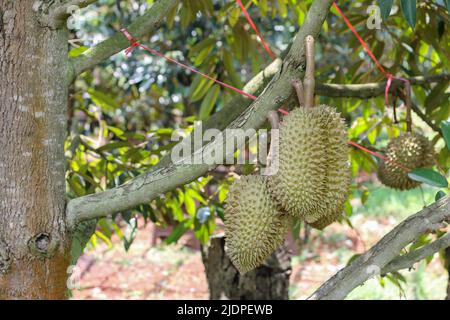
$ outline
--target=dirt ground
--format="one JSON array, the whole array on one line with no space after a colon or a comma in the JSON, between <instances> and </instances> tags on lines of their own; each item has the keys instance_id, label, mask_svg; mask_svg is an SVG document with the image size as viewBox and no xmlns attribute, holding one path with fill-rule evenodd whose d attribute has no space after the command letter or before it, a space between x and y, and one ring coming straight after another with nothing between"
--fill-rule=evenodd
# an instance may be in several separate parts
<instances>
[{"instance_id":1,"label":"dirt ground","mask_svg":"<svg viewBox=\"0 0 450 320\"><path fill-rule=\"evenodd\" d=\"M154 245L155 229L150 224L140 229L134 242L129 251L125 251L119 239L113 238L113 248L100 243L96 248L85 253L78 262L79 288L72 291L74 299L208 299L208 289L200 254L191 236L185 236L175 245L163 245L159 239ZM345 265L354 254L363 252L378 240L397 223L393 218L364 218L357 216L352 222L357 230L365 230L359 233L346 225L335 223L322 232L311 230L307 244L299 248L292 240L288 243L296 254L292 260L293 269L291 277L290 295L291 299L303 299L308 297L317 287ZM443 299L445 295L446 273L439 259L434 259L430 264L421 268L424 276L417 278L415 272L407 272L408 282L404 295L393 284L384 288L375 279L351 294L352 299L393 299L404 298L413 299L426 298Z\"/></svg>"}]
</instances>

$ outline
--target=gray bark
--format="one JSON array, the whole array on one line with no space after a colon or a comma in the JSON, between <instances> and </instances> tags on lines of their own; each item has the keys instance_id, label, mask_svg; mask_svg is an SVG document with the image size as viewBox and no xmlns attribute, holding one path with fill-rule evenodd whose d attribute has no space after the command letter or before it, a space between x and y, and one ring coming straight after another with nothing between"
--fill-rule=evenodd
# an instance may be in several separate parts
<instances>
[{"instance_id":1,"label":"gray bark","mask_svg":"<svg viewBox=\"0 0 450 320\"><path fill-rule=\"evenodd\" d=\"M14 1L0 0L0 150L0 299L15 298L23 298L60 299L65 297L70 243L65 222L65 170L64 141L66 133L66 116L68 91L66 84L68 66L67 59L67 45L68 33L65 28L54 30L42 26L37 18L42 8L32 0Z\"/></svg>"}]
</instances>

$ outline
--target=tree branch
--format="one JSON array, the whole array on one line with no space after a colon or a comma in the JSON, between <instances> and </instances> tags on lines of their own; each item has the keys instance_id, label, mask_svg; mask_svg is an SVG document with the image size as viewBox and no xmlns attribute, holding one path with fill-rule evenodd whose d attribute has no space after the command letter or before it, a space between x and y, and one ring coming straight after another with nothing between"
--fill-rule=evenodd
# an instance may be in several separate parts
<instances>
[{"instance_id":1,"label":"tree branch","mask_svg":"<svg viewBox=\"0 0 450 320\"><path fill-rule=\"evenodd\" d=\"M445 249L450 246L450 233L447 234L438 239L430 244L403 255L401 255L394 259L383 268L381 272L382 275L396 271L404 269L411 268L415 263L420 261L432 255L441 250Z\"/></svg>"},{"instance_id":2,"label":"tree branch","mask_svg":"<svg viewBox=\"0 0 450 320\"><path fill-rule=\"evenodd\" d=\"M384 95L387 82L359 84L317 84L316 89L316 94L331 97L352 97L365 99ZM416 85L425 86L429 84L444 81L450 81L450 74L439 74L425 77L421 76L412 77L408 79L412 85ZM397 91L403 84L400 80L393 79L391 87L391 92Z\"/></svg>"},{"instance_id":3,"label":"tree branch","mask_svg":"<svg viewBox=\"0 0 450 320\"><path fill-rule=\"evenodd\" d=\"M341 84L316 84L316 94L331 97L349 97L365 99L384 95L386 86L386 82L382 82L378 83L354 84L345 85ZM412 77L408 79L412 85L426 86L432 83L443 81L450 81L450 74L439 74L425 77L421 76ZM429 119L425 113L421 111L417 104L411 103L412 110L431 128L442 136L441 129ZM405 97L400 89L403 84L401 81L393 79L391 88L391 92L398 92L399 95L404 101Z\"/></svg>"},{"instance_id":4,"label":"tree branch","mask_svg":"<svg viewBox=\"0 0 450 320\"><path fill-rule=\"evenodd\" d=\"M216 166L215 164L191 164L187 163L189 156L176 163L171 163L166 166L151 169L121 186L102 192L74 199L69 202L67 208L67 217L69 224L73 227L80 222L95 218L102 217L135 207L140 204L149 202L158 196L179 186L190 182L203 175ZM244 131L251 128L259 128L266 120L266 116L270 110L275 110L288 102L293 91L291 83L295 79L302 77L305 63L304 52L304 40L307 35L317 37L334 0L315 0L311 6L302 28L298 33L291 48L285 58L279 71L272 79L256 101L255 101L228 126L230 128L240 128ZM223 147L220 139L216 139L202 148L203 154L210 154L215 147ZM164 0L165 4L173 0Z\"/></svg>"},{"instance_id":5,"label":"tree branch","mask_svg":"<svg viewBox=\"0 0 450 320\"><path fill-rule=\"evenodd\" d=\"M343 299L355 288L374 276L387 271L395 266L401 267L407 260L412 261L422 254L428 253L428 248L420 251L414 255L410 255L400 256L393 266L388 265L397 258L401 250L410 243L417 239L421 235L439 229L444 222L450 222L450 196L446 196L412 216L406 219L386 235L374 246L368 251L359 257L323 284L310 298L316 300L328 300ZM445 238L447 240L442 240L434 246L440 245L449 239Z\"/></svg>"},{"instance_id":6,"label":"tree branch","mask_svg":"<svg viewBox=\"0 0 450 320\"><path fill-rule=\"evenodd\" d=\"M72 83L78 74L95 66L115 54L128 47L130 43L122 33L119 32L114 35L86 51L82 54L74 58L69 58L70 70L71 70L68 76L68 82ZM177 5L179 0L158 0L147 10L145 14L138 18L131 24L127 28L131 35L137 39L141 38L150 34L157 30L169 11L176 5Z\"/></svg>"},{"instance_id":7,"label":"tree branch","mask_svg":"<svg viewBox=\"0 0 450 320\"><path fill-rule=\"evenodd\" d=\"M40 21L43 24L47 26L55 29L61 27L67 19L76 9L80 9L85 7L98 1L99 0L67 0L60 2L58 2L50 6L46 14L42 15Z\"/></svg>"}]
</instances>

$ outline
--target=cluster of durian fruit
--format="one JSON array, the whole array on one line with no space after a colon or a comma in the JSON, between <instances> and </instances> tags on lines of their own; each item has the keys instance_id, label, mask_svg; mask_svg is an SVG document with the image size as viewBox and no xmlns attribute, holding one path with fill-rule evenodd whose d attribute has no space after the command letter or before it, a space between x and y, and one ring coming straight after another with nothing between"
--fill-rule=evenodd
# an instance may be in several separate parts
<instances>
[{"instance_id":1,"label":"cluster of durian fruit","mask_svg":"<svg viewBox=\"0 0 450 320\"><path fill-rule=\"evenodd\" d=\"M350 182L350 173L348 161L347 132L344 119L334 108L324 105L314 106L314 38L306 37L306 57L307 62L304 83L297 81L293 83L301 105L282 120L279 130L279 151L277 155L279 167L277 173L271 176L252 175L242 177L234 182L230 188L225 208L226 253L238 270L243 274L259 266L283 241L295 218L301 219L316 228L322 229L338 219L342 211L349 192Z\"/></svg>"},{"instance_id":2,"label":"cluster of durian fruit","mask_svg":"<svg viewBox=\"0 0 450 320\"><path fill-rule=\"evenodd\" d=\"M225 208L226 253L242 275L261 265L270 254L283 243L286 235L296 218L304 221L311 226L321 230L340 218L350 191L351 176L348 158L347 129L343 117L332 107L324 105L314 106L314 39L309 35L305 41L307 65L303 85L301 81L292 82L301 106L288 114L280 124L279 131L278 172L271 176L251 175L235 180L230 188ZM419 184L408 177L408 170L420 167L433 166L435 157L433 147L426 138L418 134L408 133L392 140L386 150L387 159L379 168L379 180L387 186L403 190L415 187Z\"/></svg>"}]
</instances>

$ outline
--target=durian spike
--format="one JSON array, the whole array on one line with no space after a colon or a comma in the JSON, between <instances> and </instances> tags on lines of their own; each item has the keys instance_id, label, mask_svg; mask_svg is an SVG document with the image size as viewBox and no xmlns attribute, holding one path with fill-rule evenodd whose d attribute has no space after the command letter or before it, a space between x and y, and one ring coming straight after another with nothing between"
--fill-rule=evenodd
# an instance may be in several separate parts
<instances>
[{"instance_id":1,"label":"durian spike","mask_svg":"<svg viewBox=\"0 0 450 320\"><path fill-rule=\"evenodd\" d=\"M301 80L294 80L292 83L297 95L300 107L304 107L305 105L304 89L302 84Z\"/></svg>"},{"instance_id":2,"label":"durian spike","mask_svg":"<svg viewBox=\"0 0 450 320\"><path fill-rule=\"evenodd\" d=\"M305 75L303 83L304 88L305 106L306 108L310 108L314 107L314 100L315 80L314 76L315 72L314 44L314 39L310 34L305 38L306 56L306 68Z\"/></svg>"}]
</instances>

